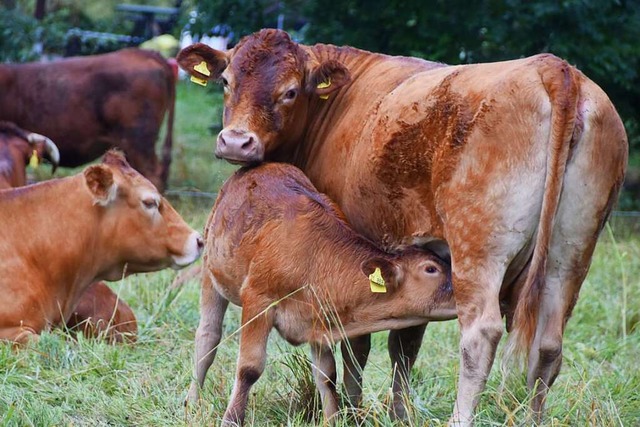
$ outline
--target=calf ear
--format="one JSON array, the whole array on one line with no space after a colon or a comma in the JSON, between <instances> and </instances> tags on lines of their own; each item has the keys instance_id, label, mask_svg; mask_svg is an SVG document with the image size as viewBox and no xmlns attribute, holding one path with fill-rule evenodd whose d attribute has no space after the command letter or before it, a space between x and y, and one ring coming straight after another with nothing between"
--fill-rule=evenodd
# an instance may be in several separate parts
<instances>
[{"instance_id":1,"label":"calf ear","mask_svg":"<svg viewBox=\"0 0 640 427\"><path fill-rule=\"evenodd\" d=\"M181 50L178 54L176 60L181 68L190 75L202 80L217 80L228 64L228 59L226 53L214 49L203 43L196 43Z\"/></svg>"},{"instance_id":2,"label":"calf ear","mask_svg":"<svg viewBox=\"0 0 640 427\"><path fill-rule=\"evenodd\" d=\"M328 60L320 64L310 71L306 84L306 88L309 93L314 93L324 99L326 99L332 93L336 91L350 82L351 78L349 70L341 63L335 60Z\"/></svg>"},{"instance_id":3,"label":"calf ear","mask_svg":"<svg viewBox=\"0 0 640 427\"><path fill-rule=\"evenodd\" d=\"M402 272L398 265L392 261L382 258L374 257L366 260L361 263L361 271L368 277L375 272L376 268L379 268L381 275L385 282L385 286L389 291L397 288L402 278Z\"/></svg>"},{"instance_id":4,"label":"calf ear","mask_svg":"<svg viewBox=\"0 0 640 427\"><path fill-rule=\"evenodd\" d=\"M84 170L85 183L93 197L94 204L105 206L112 202L115 199L117 191L117 185L114 181L113 174L109 167L104 165L92 165Z\"/></svg>"}]
</instances>

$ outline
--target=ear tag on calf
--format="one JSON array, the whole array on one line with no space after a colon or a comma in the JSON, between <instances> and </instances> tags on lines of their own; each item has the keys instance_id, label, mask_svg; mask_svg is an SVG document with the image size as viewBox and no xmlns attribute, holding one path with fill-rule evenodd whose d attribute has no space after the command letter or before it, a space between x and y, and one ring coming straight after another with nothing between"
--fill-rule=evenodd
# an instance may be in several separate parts
<instances>
[{"instance_id":1,"label":"ear tag on calf","mask_svg":"<svg viewBox=\"0 0 640 427\"><path fill-rule=\"evenodd\" d=\"M29 166L34 169L36 169L39 165L39 158L36 150L33 150L32 154L29 160Z\"/></svg>"},{"instance_id":2,"label":"ear tag on calf","mask_svg":"<svg viewBox=\"0 0 640 427\"><path fill-rule=\"evenodd\" d=\"M387 293L386 286L384 279L381 274L381 270L378 266L373 273L369 275L370 283L370 288L372 293Z\"/></svg>"},{"instance_id":3,"label":"ear tag on calf","mask_svg":"<svg viewBox=\"0 0 640 427\"><path fill-rule=\"evenodd\" d=\"M199 64L193 67L193 69L198 72L208 77L208 76L212 75L208 69L207 65L205 61L203 61ZM190 79L192 82L198 84L202 86L206 86L207 85L207 81L198 77L192 76L191 75Z\"/></svg>"},{"instance_id":4,"label":"ear tag on calf","mask_svg":"<svg viewBox=\"0 0 640 427\"><path fill-rule=\"evenodd\" d=\"M330 77L327 81L319 83L317 86L318 89L322 89L327 88L331 86L331 82ZM320 95L319 98L325 100L329 98L329 97L328 93L327 95Z\"/></svg>"}]
</instances>

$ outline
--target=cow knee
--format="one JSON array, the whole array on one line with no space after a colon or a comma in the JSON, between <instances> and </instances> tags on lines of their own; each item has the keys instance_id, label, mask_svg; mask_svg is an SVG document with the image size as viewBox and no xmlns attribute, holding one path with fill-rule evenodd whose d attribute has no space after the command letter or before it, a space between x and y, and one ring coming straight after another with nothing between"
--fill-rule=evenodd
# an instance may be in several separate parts
<instances>
[{"instance_id":1,"label":"cow knee","mask_svg":"<svg viewBox=\"0 0 640 427\"><path fill-rule=\"evenodd\" d=\"M530 356L530 366L528 378L528 386L532 389L536 388L536 381L541 380L546 387L550 387L555 380L558 374L562 360L562 341L554 340L546 340L541 343L539 347L534 347Z\"/></svg>"}]
</instances>

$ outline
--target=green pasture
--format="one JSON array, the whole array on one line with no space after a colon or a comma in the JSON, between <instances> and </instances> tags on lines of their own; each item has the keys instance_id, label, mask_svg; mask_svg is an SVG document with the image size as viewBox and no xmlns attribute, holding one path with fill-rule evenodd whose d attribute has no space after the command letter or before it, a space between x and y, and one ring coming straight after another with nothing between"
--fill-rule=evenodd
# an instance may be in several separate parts
<instances>
[{"instance_id":1,"label":"green pasture","mask_svg":"<svg viewBox=\"0 0 640 427\"><path fill-rule=\"evenodd\" d=\"M7 343L0 344L0 426L206 426L219 424L233 385L238 345L239 309L230 308L225 324L225 338L207 378L201 405L185 408L182 403L191 380L193 340L199 317L199 285L195 280L174 291L168 288L177 273L169 271L133 276L111 285L134 309L141 329L137 344L112 346L98 340L75 339L62 329L43 334L39 342L27 348L15 350ZM590 272L565 335L563 369L549 396L544 426L640 426L640 286L640 239L634 232L636 223L617 217L602 235ZM235 168L213 158L214 136L208 128L220 126L220 92L181 82L178 93L173 162L170 181L170 189L214 192ZM305 346L293 348L273 333L271 337L266 371L254 387L247 415L247 426L301 426L322 423L314 398ZM430 324L412 379L410 426L436 426L445 424L453 407L458 369L458 329L456 321ZM514 364L501 371L499 353L477 414L477 426L523 425L528 399L524 376ZM390 366L386 350L386 331L374 335L370 362L365 371L365 391L362 409L343 411L336 425L382 426L394 424L386 414L389 407ZM214 200L173 195L170 199L191 225L201 230Z\"/></svg>"}]
</instances>

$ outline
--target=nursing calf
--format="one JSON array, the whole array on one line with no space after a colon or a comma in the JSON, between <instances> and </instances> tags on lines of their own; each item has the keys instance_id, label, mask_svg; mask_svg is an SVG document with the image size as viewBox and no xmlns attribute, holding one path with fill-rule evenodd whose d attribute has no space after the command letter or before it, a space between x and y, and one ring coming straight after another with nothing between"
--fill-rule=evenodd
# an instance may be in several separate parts
<instances>
[{"instance_id":1,"label":"nursing calf","mask_svg":"<svg viewBox=\"0 0 640 427\"><path fill-rule=\"evenodd\" d=\"M291 344L310 343L316 384L320 392L325 416L329 418L338 411L336 391L336 369L331 345L342 339L382 330L402 328L422 324L427 320L451 319L456 315L448 266L430 252L412 246L394 254L385 253L350 228L336 204L317 191L301 171L290 165L272 163L238 171L224 184L205 229L205 248L201 303L201 320L196 334L195 377L188 395L188 401L196 400L221 338L222 321L229 301L243 307L238 368L232 396L223 420L228 424L243 422L249 391L262 373L265 365L267 339L272 326ZM378 271L386 284L375 294L367 276Z\"/></svg>"},{"instance_id":2,"label":"nursing calf","mask_svg":"<svg viewBox=\"0 0 640 427\"><path fill-rule=\"evenodd\" d=\"M150 182L129 166L123 156L117 152L108 152L101 164L90 166L81 173L71 177L53 180L26 187L0 192L0 222L6 231L0 238L0 293L9 304L0 304L0 339L24 343L52 325L61 324L69 319L81 296L92 282L103 280L118 280L128 274L154 271L168 267L181 268L195 261L199 256L203 245L200 235L190 228Z\"/></svg>"}]
</instances>

